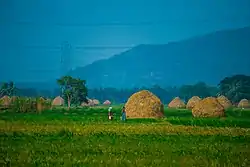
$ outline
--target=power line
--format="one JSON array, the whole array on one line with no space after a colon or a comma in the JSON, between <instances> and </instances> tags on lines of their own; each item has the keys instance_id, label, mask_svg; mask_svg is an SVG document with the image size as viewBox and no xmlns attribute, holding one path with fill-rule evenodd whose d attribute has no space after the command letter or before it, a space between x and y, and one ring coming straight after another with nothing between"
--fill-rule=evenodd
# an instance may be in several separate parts
<instances>
[{"instance_id":1,"label":"power line","mask_svg":"<svg viewBox=\"0 0 250 167\"><path fill-rule=\"evenodd\" d=\"M72 59L71 55L72 51L70 50L72 50L72 46L68 41L64 41L63 43L62 41L61 48L61 58L60 62L61 66L60 71L60 76L62 76L66 73L71 69L71 63Z\"/></svg>"},{"instance_id":2,"label":"power line","mask_svg":"<svg viewBox=\"0 0 250 167\"><path fill-rule=\"evenodd\" d=\"M24 20L14 21L13 22L9 21L0 22L0 24L8 24L17 25L36 26L50 26L69 27L90 27L109 26L151 26L153 25L172 26L171 22L172 23L176 23L187 24L200 23L219 22L227 22L227 23L231 22L235 22L244 20L248 20L250 18L243 18L245 17L239 18L230 17L228 18L220 18L222 19L217 18L216 20L205 19L189 20L182 20L172 19L157 21L148 21L128 22L111 22L91 23L69 23L61 22L53 23L49 22L45 23L39 22L41 23L28 20Z\"/></svg>"},{"instance_id":3,"label":"power line","mask_svg":"<svg viewBox=\"0 0 250 167\"><path fill-rule=\"evenodd\" d=\"M91 49L98 50L101 49L99 50L106 49L129 49L133 47L134 46L76 46L75 49Z\"/></svg>"},{"instance_id":4,"label":"power line","mask_svg":"<svg viewBox=\"0 0 250 167\"><path fill-rule=\"evenodd\" d=\"M76 47L72 47L73 49L80 50L97 50L114 49L129 49L135 46L119 46L111 45L107 46L103 45L95 46L79 45L74 46ZM3 47L19 48L28 49L37 49L52 50L56 50L61 51L62 47L63 46L54 46L38 45L4 45Z\"/></svg>"}]
</instances>

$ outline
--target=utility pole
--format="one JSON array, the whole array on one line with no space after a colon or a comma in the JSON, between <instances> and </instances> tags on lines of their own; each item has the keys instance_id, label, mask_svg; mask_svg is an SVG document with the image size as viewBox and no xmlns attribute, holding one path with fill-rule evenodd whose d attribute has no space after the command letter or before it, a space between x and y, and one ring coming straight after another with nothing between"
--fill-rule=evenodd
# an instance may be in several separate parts
<instances>
[{"instance_id":1,"label":"utility pole","mask_svg":"<svg viewBox=\"0 0 250 167\"><path fill-rule=\"evenodd\" d=\"M59 78L63 77L65 75L71 70L72 56L71 54L72 48L71 44L67 41L63 42L62 41L61 48L61 52L60 65ZM61 89L61 97L63 94L63 89Z\"/></svg>"},{"instance_id":2,"label":"utility pole","mask_svg":"<svg viewBox=\"0 0 250 167\"><path fill-rule=\"evenodd\" d=\"M71 70L72 66L72 45L67 41L63 42L62 41L61 48L61 53L60 68L61 66L60 71L60 77L64 76L65 75Z\"/></svg>"}]
</instances>

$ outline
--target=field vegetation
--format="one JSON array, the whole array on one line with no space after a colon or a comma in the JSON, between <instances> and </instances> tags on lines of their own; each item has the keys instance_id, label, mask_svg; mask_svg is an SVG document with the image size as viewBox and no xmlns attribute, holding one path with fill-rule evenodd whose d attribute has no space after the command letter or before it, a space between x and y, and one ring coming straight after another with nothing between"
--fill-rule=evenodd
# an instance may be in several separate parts
<instances>
[{"instance_id":1,"label":"field vegetation","mask_svg":"<svg viewBox=\"0 0 250 167\"><path fill-rule=\"evenodd\" d=\"M59 91L56 96L61 95L57 100L49 96L39 97L31 91L27 91L27 95L18 95L19 90L13 82L3 83L0 92L0 166L9 166L26 167L33 166L37 167L55 166L93 167L97 166L118 167L153 167L158 166L167 167L171 166L192 167L216 167L220 166L229 167L250 166L250 112L249 107L250 91L250 76L236 75L222 80L216 89L212 88L201 82L194 85L185 85L178 89L174 88L167 91L157 86L152 89L156 96L146 91L142 91L132 95L132 93L140 91L138 89L117 91L116 89L102 89L93 91L91 97L86 86L86 81L68 76L64 76L57 80ZM126 106L127 121L120 121L121 110L124 105ZM112 121L108 120L108 108L111 104L113 108L114 117ZM189 101L193 96L197 96L193 102ZM114 106L115 100L120 105ZM172 102L168 103L173 98Z\"/></svg>"},{"instance_id":2,"label":"field vegetation","mask_svg":"<svg viewBox=\"0 0 250 167\"><path fill-rule=\"evenodd\" d=\"M55 108L39 113L35 112L31 113L19 113L11 111L2 112L0 115L0 131L2 160L0 163L4 166L113 166L175 166L250 166L250 157L250 111L238 109L227 109L225 118L193 118L190 110L182 109L178 110L174 109L165 109L165 118L161 119L130 119L125 122L120 122L121 106L114 106L113 111L115 112L113 121L108 120L107 107L99 106L86 108L82 107L68 109L60 108Z\"/></svg>"}]
</instances>

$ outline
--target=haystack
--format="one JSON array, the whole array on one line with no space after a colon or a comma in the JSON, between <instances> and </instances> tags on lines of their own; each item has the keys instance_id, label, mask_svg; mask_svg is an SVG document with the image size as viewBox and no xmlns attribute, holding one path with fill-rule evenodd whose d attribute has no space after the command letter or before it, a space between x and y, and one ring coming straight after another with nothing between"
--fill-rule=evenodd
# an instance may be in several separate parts
<instances>
[{"instance_id":1,"label":"haystack","mask_svg":"<svg viewBox=\"0 0 250 167\"><path fill-rule=\"evenodd\" d=\"M146 90L143 90L136 93L135 93L130 97L125 105L125 107L127 118L159 118L164 116L164 107L160 99L152 93Z\"/></svg>"},{"instance_id":2,"label":"haystack","mask_svg":"<svg viewBox=\"0 0 250 167\"><path fill-rule=\"evenodd\" d=\"M90 106L94 106L99 104L99 101L98 101L94 99L95 100L87 98L87 102L85 101L81 103L81 106L85 107Z\"/></svg>"},{"instance_id":3,"label":"haystack","mask_svg":"<svg viewBox=\"0 0 250 167\"><path fill-rule=\"evenodd\" d=\"M93 104L92 99L86 98L86 101L83 101L81 104L82 107L93 106Z\"/></svg>"},{"instance_id":4,"label":"haystack","mask_svg":"<svg viewBox=\"0 0 250 167\"><path fill-rule=\"evenodd\" d=\"M105 105L111 105L111 102L108 100L107 100L102 104Z\"/></svg>"},{"instance_id":5,"label":"haystack","mask_svg":"<svg viewBox=\"0 0 250 167\"><path fill-rule=\"evenodd\" d=\"M82 102L81 105L83 107L88 107L90 105L88 103L84 102Z\"/></svg>"},{"instance_id":6,"label":"haystack","mask_svg":"<svg viewBox=\"0 0 250 167\"><path fill-rule=\"evenodd\" d=\"M93 99L94 106L95 105L99 105L100 104L99 100L95 99Z\"/></svg>"},{"instance_id":7,"label":"haystack","mask_svg":"<svg viewBox=\"0 0 250 167\"><path fill-rule=\"evenodd\" d=\"M41 97L37 99L36 102L36 106L37 112L40 112L44 110L45 108L45 99L42 97Z\"/></svg>"},{"instance_id":8,"label":"haystack","mask_svg":"<svg viewBox=\"0 0 250 167\"><path fill-rule=\"evenodd\" d=\"M193 96L193 97L189 99L187 103L186 108L191 109L200 101L201 101L201 98L197 96Z\"/></svg>"},{"instance_id":9,"label":"haystack","mask_svg":"<svg viewBox=\"0 0 250 167\"><path fill-rule=\"evenodd\" d=\"M10 97L5 95L6 96L4 96L0 99L1 103L1 105L6 106L4 107L8 107L11 103L11 98Z\"/></svg>"},{"instance_id":10,"label":"haystack","mask_svg":"<svg viewBox=\"0 0 250 167\"><path fill-rule=\"evenodd\" d=\"M90 106L94 106L95 105L93 100L92 99L88 99L88 105Z\"/></svg>"},{"instance_id":11,"label":"haystack","mask_svg":"<svg viewBox=\"0 0 250 167\"><path fill-rule=\"evenodd\" d=\"M246 99L242 99L238 104L238 108L250 108L250 102Z\"/></svg>"},{"instance_id":12,"label":"haystack","mask_svg":"<svg viewBox=\"0 0 250 167\"><path fill-rule=\"evenodd\" d=\"M232 107L232 104L230 100L226 97L222 95L222 96L217 97L217 99L219 102L224 108L224 109L228 109L228 108Z\"/></svg>"},{"instance_id":13,"label":"haystack","mask_svg":"<svg viewBox=\"0 0 250 167\"><path fill-rule=\"evenodd\" d=\"M216 98L212 97L207 97L196 104L192 110L192 113L194 117L223 117L225 114L225 110L224 108L219 102Z\"/></svg>"},{"instance_id":14,"label":"haystack","mask_svg":"<svg viewBox=\"0 0 250 167\"><path fill-rule=\"evenodd\" d=\"M177 97L173 99L168 105L169 108L185 108L186 106L184 102L178 97Z\"/></svg>"},{"instance_id":15,"label":"haystack","mask_svg":"<svg viewBox=\"0 0 250 167\"><path fill-rule=\"evenodd\" d=\"M60 106L64 105L64 99L62 97L58 96L52 101L52 105L55 106Z\"/></svg>"}]
</instances>

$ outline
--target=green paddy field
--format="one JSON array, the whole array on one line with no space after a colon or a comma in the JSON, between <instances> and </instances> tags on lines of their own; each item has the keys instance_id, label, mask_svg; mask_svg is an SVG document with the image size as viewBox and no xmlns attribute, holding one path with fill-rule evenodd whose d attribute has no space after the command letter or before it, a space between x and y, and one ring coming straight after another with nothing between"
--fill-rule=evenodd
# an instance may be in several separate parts
<instances>
[{"instance_id":1,"label":"green paddy field","mask_svg":"<svg viewBox=\"0 0 250 167\"><path fill-rule=\"evenodd\" d=\"M19 167L40 166L48 166L55 167L59 166L88 167L102 166L113 167L140 167L144 166L149 167L169 167L173 166L190 167L216 167L220 166L227 167L231 167L250 166L250 111L244 110L228 110L226 113L226 118L206 119L197 119L193 118L190 110L175 110L165 109L166 118L158 120L152 119L134 119L121 122L120 117L121 107L114 107L115 117L114 121L108 121L107 112L107 108L102 107L73 109L69 111L62 109L56 109L39 114L31 113L0 112L0 166L15 166Z\"/></svg>"}]
</instances>

